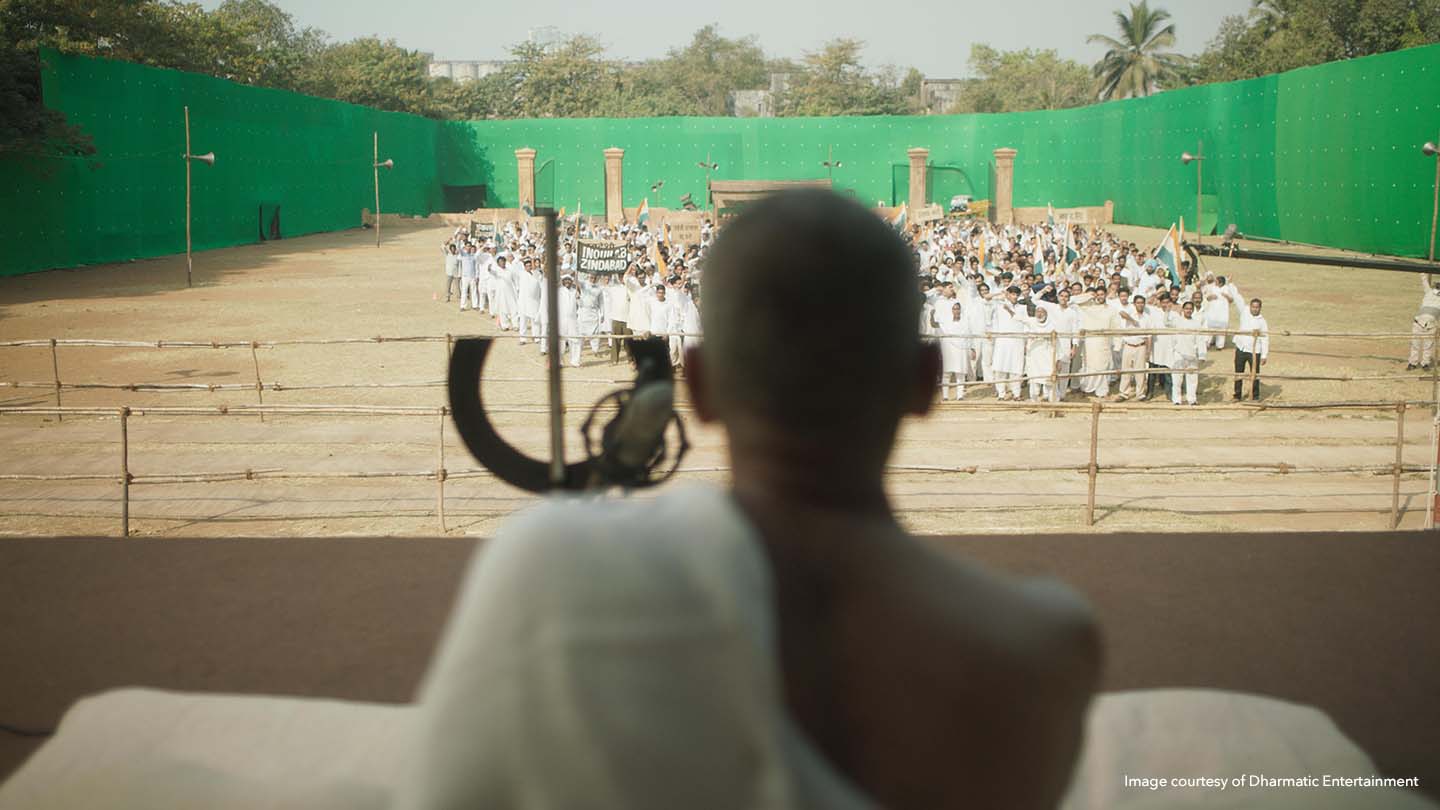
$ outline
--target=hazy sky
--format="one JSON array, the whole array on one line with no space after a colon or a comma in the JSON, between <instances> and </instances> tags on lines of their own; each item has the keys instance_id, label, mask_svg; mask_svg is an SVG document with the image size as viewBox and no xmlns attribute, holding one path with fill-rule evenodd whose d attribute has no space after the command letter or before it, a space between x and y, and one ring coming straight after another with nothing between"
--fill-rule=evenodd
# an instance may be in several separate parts
<instances>
[{"instance_id":1,"label":"hazy sky","mask_svg":"<svg viewBox=\"0 0 1440 810\"><path fill-rule=\"evenodd\" d=\"M1056 50L1063 56L1093 64L1105 49L1085 42L1087 35L1098 32L1114 35L1113 11L1128 7L1126 0L1016 0L994 3L937 0L930 2L867 0L721 0L717 2L596 2L585 0L551 0L547 2L500 2L481 0L423 0L397 3L392 0L272 0L292 14L299 24L318 27L340 41L370 34L393 39L406 48L434 53L437 59L505 59L507 45L524 40L531 28L550 25L567 34L587 33L607 44L611 58L640 59L662 56L668 48L686 43L695 30L713 21L727 37L755 35L768 56L797 57L833 38L850 37L866 41L865 60L871 65L915 66L930 77L963 77L971 44L981 41L1005 50L1029 47ZM1178 52L1197 53L1213 37L1223 16L1247 11L1251 0L1151 0L1171 12L1177 28ZM215 8L222 0L201 0L206 8Z\"/></svg>"}]
</instances>

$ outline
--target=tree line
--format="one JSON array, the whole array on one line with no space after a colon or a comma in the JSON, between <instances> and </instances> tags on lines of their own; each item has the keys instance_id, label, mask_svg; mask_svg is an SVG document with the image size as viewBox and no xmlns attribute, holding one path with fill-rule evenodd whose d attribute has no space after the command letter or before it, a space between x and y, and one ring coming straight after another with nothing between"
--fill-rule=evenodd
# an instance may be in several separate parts
<instances>
[{"instance_id":1,"label":"tree line","mask_svg":"<svg viewBox=\"0 0 1440 810\"><path fill-rule=\"evenodd\" d=\"M656 59L630 63L608 57L601 41L583 35L544 45L526 41L510 47L503 70L467 83L429 76L427 55L372 36L336 43L319 29L297 26L289 14L269 0L227 0L212 11L182 0L0 0L0 152L90 153L89 138L40 103L40 47L213 75L235 81L442 119L727 115L732 91L770 88L772 74L785 78L772 100L777 116L909 114L921 112L921 73L913 68L867 68L862 61L863 41L839 38L795 59L767 56L754 37L726 38L714 24L696 31L689 42ZM971 47L968 73L947 112L1001 112L1074 107L1109 99L1148 95L1177 87L1255 77L1292 68L1440 41L1440 0L1254 0L1249 14L1226 17L1204 52L1189 56L1173 52L1175 28L1167 11L1142 1L1114 13L1112 33L1088 37L1108 50L1096 64L1088 66L1043 49L1003 51L981 43Z\"/></svg>"}]
</instances>

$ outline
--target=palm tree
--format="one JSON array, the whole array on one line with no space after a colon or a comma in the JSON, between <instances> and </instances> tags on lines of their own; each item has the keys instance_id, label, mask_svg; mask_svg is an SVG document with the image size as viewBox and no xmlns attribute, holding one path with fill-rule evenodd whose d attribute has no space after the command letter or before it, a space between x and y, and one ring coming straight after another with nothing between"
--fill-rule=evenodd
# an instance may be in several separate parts
<instances>
[{"instance_id":1,"label":"palm tree","mask_svg":"<svg viewBox=\"0 0 1440 810\"><path fill-rule=\"evenodd\" d=\"M1175 45L1175 25L1164 23L1171 18L1169 12L1163 9L1151 9L1146 0L1131 4L1128 17L1123 11L1115 11L1115 20L1120 32L1120 39L1098 34L1090 36L1086 42L1104 44L1110 49L1094 67L1094 74L1100 81L1100 98L1106 99L1147 96L1174 77L1183 59L1180 55L1160 50Z\"/></svg>"},{"instance_id":2,"label":"palm tree","mask_svg":"<svg viewBox=\"0 0 1440 810\"><path fill-rule=\"evenodd\" d=\"M1264 36L1268 38L1285 25L1290 12L1290 3L1285 0L1252 0L1249 18L1259 23Z\"/></svg>"}]
</instances>

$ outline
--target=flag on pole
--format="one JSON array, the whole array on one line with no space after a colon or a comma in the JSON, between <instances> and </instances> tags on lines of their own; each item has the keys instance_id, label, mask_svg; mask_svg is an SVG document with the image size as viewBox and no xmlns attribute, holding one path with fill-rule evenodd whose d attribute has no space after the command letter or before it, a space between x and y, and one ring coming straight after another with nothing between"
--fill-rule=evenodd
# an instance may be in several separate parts
<instances>
[{"instance_id":1,"label":"flag on pole","mask_svg":"<svg viewBox=\"0 0 1440 810\"><path fill-rule=\"evenodd\" d=\"M888 218L888 223L897 230L904 230L908 217L908 203L902 205L897 211Z\"/></svg>"},{"instance_id":2,"label":"flag on pole","mask_svg":"<svg viewBox=\"0 0 1440 810\"><path fill-rule=\"evenodd\" d=\"M1065 247L1065 260L1067 264L1074 262L1079 259L1079 255L1075 241L1073 228L1067 226L1066 230Z\"/></svg>"},{"instance_id":3,"label":"flag on pole","mask_svg":"<svg viewBox=\"0 0 1440 810\"><path fill-rule=\"evenodd\" d=\"M988 267L987 244L987 234L982 230L979 235L978 253L978 257L981 267Z\"/></svg>"},{"instance_id":4,"label":"flag on pole","mask_svg":"<svg viewBox=\"0 0 1440 810\"><path fill-rule=\"evenodd\" d=\"M1156 252L1156 260L1168 269L1172 284L1179 286L1182 282L1180 271L1180 264L1181 248L1175 225L1172 224Z\"/></svg>"},{"instance_id":5,"label":"flag on pole","mask_svg":"<svg viewBox=\"0 0 1440 810\"><path fill-rule=\"evenodd\" d=\"M1052 204L1047 203L1047 223L1053 228L1056 223L1055 213Z\"/></svg>"},{"instance_id":6,"label":"flag on pole","mask_svg":"<svg viewBox=\"0 0 1440 810\"><path fill-rule=\"evenodd\" d=\"M1044 273L1044 262L1043 243L1041 239L1036 239L1034 248L1033 257L1034 271L1037 275Z\"/></svg>"},{"instance_id":7,"label":"flag on pole","mask_svg":"<svg viewBox=\"0 0 1440 810\"><path fill-rule=\"evenodd\" d=\"M652 258L659 273L661 279L668 278L669 274L667 264L664 258L664 254L660 249L658 241L652 241L650 247Z\"/></svg>"},{"instance_id":8,"label":"flag on pole","mask_svg":"<svg viewBox=\"0 0 1440 810\"><path fill-rule=\"evenodd\" d=\"M648 223L650 217L650 213L648 203L648 198L644 198L637 214L637 224L644 225Z\"/></svg>"}]
</instances>

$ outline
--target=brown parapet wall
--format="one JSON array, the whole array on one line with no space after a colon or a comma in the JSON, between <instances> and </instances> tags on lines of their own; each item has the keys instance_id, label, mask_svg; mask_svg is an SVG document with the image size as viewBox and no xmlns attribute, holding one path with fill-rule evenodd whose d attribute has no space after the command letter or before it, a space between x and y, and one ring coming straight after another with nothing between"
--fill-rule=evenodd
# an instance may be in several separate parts
<instances>
[{"instance_id":1,"label":"brown parapet wall","mask_svg":"<svg viewBox=\"0 0 1440 810\"><path fill-rule=\"evenodd\" d=\"M23 727L50 728L78 697L119 686L402 702L414 698L475 541L455 538L168 539L7 539L0 543L0 569L11 574L0 592L0 656L17 665L0 668L0 720ZM986 535L925 538L940 551L1014 575L1054 575L1090 596L1104 629L1107 651L1102 690L1206 686L1262 694L1316 706L1371 755L1385 776L1419 777L1422 790L1434 796L1440 783L1440 704L1433 699L1440 672L1440 639L1430 625L1440 606L1432 574L1440 564L1440 545L1434 532L1270 534ZM0 780L42 741L0 734Z\"/></svg>"},{"instance_id":2,"label":"brown parapet wall","mask_svg":"<svg viewBox=\"0 0 1440 810\"><path fill-rule=\"evenodd\" d=\"M1054 208L1057 223L1070 223L1084 226L1107 225L1114 224L1113 201L1106 201L1104 205L1067 208ZM1031 225L1047 223L1050 213L1049 207L1018 207L1013 209L1014 225Z\"/></svg>"}]
</instances>

